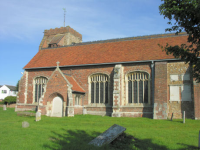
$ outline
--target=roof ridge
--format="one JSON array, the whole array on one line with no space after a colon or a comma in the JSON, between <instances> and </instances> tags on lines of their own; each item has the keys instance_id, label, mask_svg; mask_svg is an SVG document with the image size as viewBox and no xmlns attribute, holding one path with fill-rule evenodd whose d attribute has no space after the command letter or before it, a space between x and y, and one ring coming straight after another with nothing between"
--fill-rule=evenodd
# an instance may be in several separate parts
<instances>
[{"instance_id":1,"label":"roof ridge","mask_svg":"<svg viewBox=\"0 0 200 150\"><path fill-rule=\"evenodd\" d=\"M117 42L124 41L140 40L143 39L151 39L160 38L173 37L184 36L188 34L186 32L182 32L177 35L176 33L172 33L156 34L149 35L137 36L132 37L118 38L104 40L90 41L79 43L74 43L70 45L58 46L60 47L59 48L65 47L79 46L84 45L94 44L107 43ZM41 50L51 49L58 48L57 46L52 48L42 48Z\"/></svg>"},{"instance_id":2,"label":"roof ridge","mask_svg":"<svg viewBox=\"0 0 200 150\"><path fill-rule=\"evenodd\" d=\"M15 87L17 86L9 85L8 85L4 84L7 86L11 86Z\"/></svg>"}]
</instances>

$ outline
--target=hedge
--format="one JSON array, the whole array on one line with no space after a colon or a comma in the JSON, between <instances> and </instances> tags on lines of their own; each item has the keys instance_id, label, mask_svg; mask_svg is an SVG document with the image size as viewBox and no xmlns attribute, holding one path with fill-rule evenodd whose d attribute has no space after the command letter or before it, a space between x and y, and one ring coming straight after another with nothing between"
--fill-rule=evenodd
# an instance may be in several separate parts
<instances>
[{"instance_id":1,"label":"hedge","mask_svg":"<svg viewBox=\"0 0 200 150\"><path fill-rule=\"evenodd\" d=\"M7 104L16 103L16 96L7 96L3 101L5 104L9 103Z\"/></svg>"}]
</instances>

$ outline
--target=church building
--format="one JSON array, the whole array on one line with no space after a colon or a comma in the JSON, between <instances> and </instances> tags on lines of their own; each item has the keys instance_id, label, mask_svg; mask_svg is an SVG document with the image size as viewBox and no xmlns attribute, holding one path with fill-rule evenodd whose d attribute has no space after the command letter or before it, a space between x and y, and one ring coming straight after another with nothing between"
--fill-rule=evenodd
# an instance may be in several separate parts
<instances>
[{"instance_id":1,"label":"church building","mask_svg":"<svg viewBox=\"0 0 200 150\"><path fill-rule=\"evenodd\" d=\"M73 116L77 114L106 115L114 117L147 117L155 119L164 119L171 118L172 114L174 118L182 118L183 111L185 111L186 118L200 119L200 84L195 82L192 75L193 67L179 59L175 59L172 55L168 55L162 50L158 44L165 46L167 42L170 45L180 45L187 42L187 33L180 33L179 35L171 34L164 34L124 38L89 42L82 42L82 35L68 26L44 31L44 36L39 46L39 51L24 68L24 73L20 81L15 111L33 110L37 109L44 115L52 117L56 117Z\"/></svg>"}]
</instances>

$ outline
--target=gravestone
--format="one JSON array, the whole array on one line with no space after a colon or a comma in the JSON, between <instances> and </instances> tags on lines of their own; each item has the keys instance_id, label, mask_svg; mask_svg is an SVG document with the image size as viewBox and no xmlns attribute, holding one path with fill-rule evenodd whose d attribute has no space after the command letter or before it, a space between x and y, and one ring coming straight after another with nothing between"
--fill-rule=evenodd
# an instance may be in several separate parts
<instances>
[{"instance_id":1,"label":"gravestone","mask_svg":"<svg viewBox=\"0 0 200 150\"><path fill-rule=\"evenodd\" d=\"M63 106L63 102L62 99L58 96L54 98L53 101L52 115L50 116L55 117L62 117L62 113L63 109L62 110Z\"/></svg>"},{"instance_id":2,"label":"gravestone","mask_svg":"<svg viewBox=\"0 0 200 150\"><path fill-rule=\"evenodd\" d=\"M84 107L83 112L84 115L87 114L87 109L85 108Z\"/></svg>"},{"instance_id":3,"label":"gravestone","mask_svg":"<svg viewBox=\"0 0 200 150\"><path fill-rule=\"evenodd\" d=\"M114 140L126 130L127 129L123 127L116 124L115 124L112 126L107 130L103 133L101 134L97 137L88 143L89 144L97 146L99 146L99 147L103 145L108 144L112 142Z\"/></svg>"},{"instance_id":4,"label":"gravestone","mask_svg":"<svg viewBox=\"0 0 200 150\"><path fill-rule=\"evenodd\" d=\"M38 111L37 110L36 117L36 121L40 121L41 119L41 113Z\"/></svg>"},{"instance_id":5,"label":"gravestone","mask_svg":"<svg viewBox=\"0 0 200 150\"><path fill-rule=\"evenodd\" d=\"M6 105L3 105L3 110L6 110Z\"/></svg>"},{"instance_id":6,"label":"gravestone","mask_svg":"<svg viewBox=\"0 0 200 150\"><path fill-rule=\"evenodd\" d=\"M183 123L185 123L185 111L183 111Z\"/></svg>"},{"instance_id":7,"label":"gravestone","mask_svg":"<svg viewBox=\"0 0 200 150\"><path fill-rule=\"evenodd\" d=\"M23 121L22 124L22 128L26 128L29 127L29 123L25 121Z\"/></svg>"}]
</instances>

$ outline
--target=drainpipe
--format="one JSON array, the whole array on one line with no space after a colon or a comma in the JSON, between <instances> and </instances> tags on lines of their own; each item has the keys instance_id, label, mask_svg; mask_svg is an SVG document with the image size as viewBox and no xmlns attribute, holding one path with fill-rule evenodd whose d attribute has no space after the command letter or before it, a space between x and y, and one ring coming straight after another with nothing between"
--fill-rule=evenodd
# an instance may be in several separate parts
<instances>
[{"instance_id":1,"label":"drainpipe","mask_svg":"<svg viewBox=\"0 0 200 150\"><path fill-rule=\"evenodd\" d=\"M152 96L152 104L154 107L154 77L155 79L154 75L155 77L154 71L155 73L154 61L152 61L151 66L151 74L152 78L151 76L152 80L151 86Z\"/></svg>"}]
</instances>

